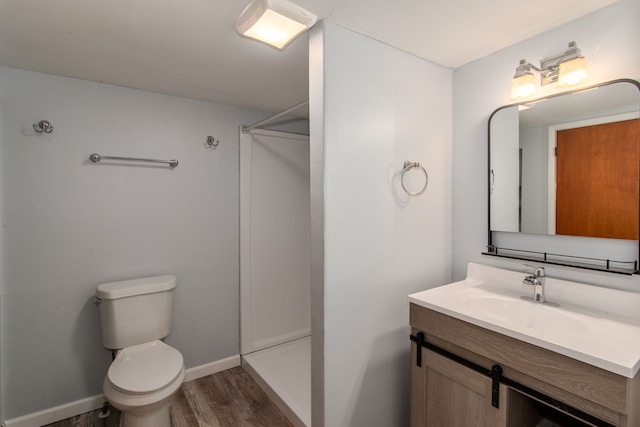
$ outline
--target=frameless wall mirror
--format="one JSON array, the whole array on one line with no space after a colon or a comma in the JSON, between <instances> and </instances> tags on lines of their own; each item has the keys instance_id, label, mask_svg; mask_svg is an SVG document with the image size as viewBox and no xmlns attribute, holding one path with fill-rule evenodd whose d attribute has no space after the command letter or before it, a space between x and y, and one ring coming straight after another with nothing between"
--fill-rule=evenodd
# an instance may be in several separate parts
<instances>
[{"instance_id":1,"label":"frameless wall mirror","mask_svg":"<svg viewBox=\"0 0 640 427\"><path fill-rule=\"evenodd\" d=\"M487 254L609 271L638 273L640 184L639 172L640 136L640 83L634 80L622 79L579 90L498 108L489 118L489 238Z\"/></svg>"}]
</instances>

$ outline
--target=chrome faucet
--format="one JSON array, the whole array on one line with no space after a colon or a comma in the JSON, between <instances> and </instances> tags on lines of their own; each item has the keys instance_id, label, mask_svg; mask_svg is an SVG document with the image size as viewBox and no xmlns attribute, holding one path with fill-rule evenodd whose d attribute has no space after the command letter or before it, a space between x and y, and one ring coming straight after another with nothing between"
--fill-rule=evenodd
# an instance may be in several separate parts
<instances>
[{"instance_id":1,"label":"chrome faucet","mask_svg":"<svg viewBox=\"0 0 640 427\"><path fill-rule=\"evenodd\" d=\"M528 285L533 286L533 293L532 297L525 297L527 296L520 297L523 299L553 306L558 306L558 304L551 302L546 300L545 293L545 267L540 267L528 265L524 266L528 268L533 270L533 275L526 275L522 283Z\"/></svg>"}]
</instances>

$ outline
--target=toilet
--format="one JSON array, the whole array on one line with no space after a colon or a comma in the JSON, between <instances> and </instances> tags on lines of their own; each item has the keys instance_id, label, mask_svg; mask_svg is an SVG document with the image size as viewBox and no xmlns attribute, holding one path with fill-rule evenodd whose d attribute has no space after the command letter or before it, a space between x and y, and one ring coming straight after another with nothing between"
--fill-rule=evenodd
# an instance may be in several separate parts
<instances>
[{"instance_id":1,"label":"toilet","mask_svg":"<svg viewBox=\"0 0 640 427\"><path fill-rule=\"evenodd\" d=\"M166 275L101 284L97 287L96 296L100 312L103 344L105 348L116 351L115 357L108 370L103 386L103 391L106 398L113 406L122 412L122 427L170 427L169 407L168 400L180 388L186 374L181 352L161 341L170 333L174 290L176 286L176 276Z\"/></svg>"}]
</instances>

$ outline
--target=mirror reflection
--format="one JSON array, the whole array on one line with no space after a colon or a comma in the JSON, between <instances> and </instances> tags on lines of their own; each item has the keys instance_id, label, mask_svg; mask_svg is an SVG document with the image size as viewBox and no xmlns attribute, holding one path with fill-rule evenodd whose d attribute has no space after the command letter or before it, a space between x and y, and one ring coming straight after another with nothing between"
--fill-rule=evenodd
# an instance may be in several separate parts
<instances>
[{"instance_id":1,"label":"mirror reflection","mask_svg":"<svg viewBox=\"0 0 640 427\"><path fill-rule=\"evenodd\" d=\"M489 187L490 231L500 231L539 234L581 236L631 240L638 240L639 202L640 88L638 82L631 80L619 80L594 87L527 103L503 107L495 111L490 120L489 129Z\"/></svg>"}]
</instances>

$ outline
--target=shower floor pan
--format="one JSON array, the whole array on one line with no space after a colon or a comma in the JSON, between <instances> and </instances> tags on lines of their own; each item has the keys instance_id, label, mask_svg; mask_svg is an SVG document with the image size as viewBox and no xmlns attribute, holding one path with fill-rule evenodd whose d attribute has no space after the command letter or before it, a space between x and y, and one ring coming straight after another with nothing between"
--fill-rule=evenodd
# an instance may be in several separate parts
<instances>
[{"instance_id":1,"label":"shower floor pan","mask_svg":"<svg viewBox=\"0 0 640 427\"><path fill-rule=\"evenodd\" d=\"M311 423L311 341L309 336L242 356L242 364L245 369L275 403L295 427L309 427Z\"/></svg>"}]
</instances>

